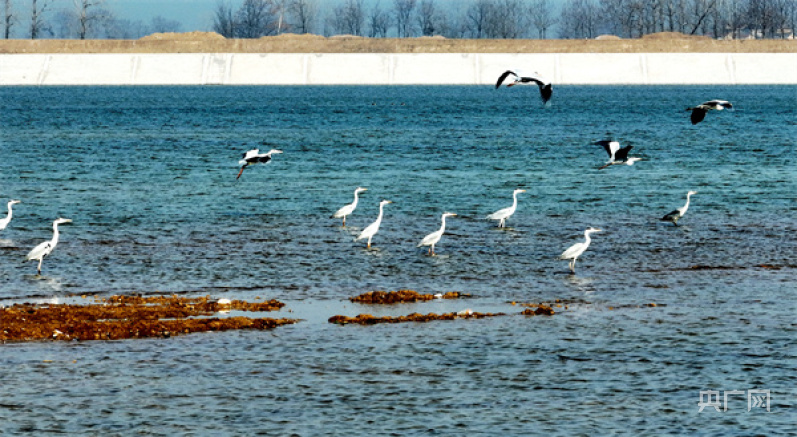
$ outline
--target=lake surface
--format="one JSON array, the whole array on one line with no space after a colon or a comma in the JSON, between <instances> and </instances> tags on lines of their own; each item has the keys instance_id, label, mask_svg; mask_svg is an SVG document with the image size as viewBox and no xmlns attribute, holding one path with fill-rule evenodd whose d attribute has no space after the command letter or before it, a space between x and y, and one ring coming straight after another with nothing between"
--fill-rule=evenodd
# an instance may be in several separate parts
<instances>
[{"instance_id":1,"label":"lake surface","mask_svg":"<svg viewBox=\"0 0 797 437\"><path fill-rule=\"evenodd\" d=\"M797 162L797 86L632 87L559 86L549 108L541 106L537 87L202 87L0 87L0 218L9 199L20 199L9 227L0 232L0 303L66 300L80 294L173 293L247 299L276 298L288 304L277 316L303 318L303 323L266 332L211 333L156 340L0 345L0 434L141 435L445 435L449 434L660 435L793 435L797 378ZM491 319L364 327L330 325L325 320L335 314L395 315L463 310L521 312L511 301L536 302L556 299L570 303L551 318L514 316ZM367 291L406 288L428 293L459 291L474 294L473 299L375 308L348 303L347 298ZM61 241L37 277L35 262L22 262L29 249L52 236L52 221L59 216L75 221L61 227ZM641 163L598 170L608 157L594 142L609 137L632 146ZM601 228L571 274L558 256L591 226ZM694 127L685 108L716 97L733 102L735 110L710 113ZM241 154L251 148L284 150L271 163L247 168L236 182ZM698 410L701 390L745 392L729 396L728 411ZM380 199L391 199L370 251L353 238L376 218ZM415 245L438 228L444 211L455 212L433 258ZM526 188L504 230L484 216L511 204L513 189ZM351 201L356 186L368 187L345 228L329 215ZM771 390L771 409L747 409L747 389ZM678 227L657 219L685 203L687 190L698 190Z\"/></svg>"}]
</instances>

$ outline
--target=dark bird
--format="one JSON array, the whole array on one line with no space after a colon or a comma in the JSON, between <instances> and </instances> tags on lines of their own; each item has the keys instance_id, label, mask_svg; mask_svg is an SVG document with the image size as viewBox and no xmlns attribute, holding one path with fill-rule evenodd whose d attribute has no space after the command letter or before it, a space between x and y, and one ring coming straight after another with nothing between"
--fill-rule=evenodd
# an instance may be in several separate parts
<instances>
[{"instance_id":1,"label":"dark bird","mask_svg":"<svg viewBox=\"0 0 797 437\"><path fill-rule=\"evenodd\" d=\"M732 109L733 107L731 103L727 101L721 100L712 100L703 103L694 107L687 108L686 111L692 111L691 116L691 123L694 125L702 121L705 117L706 113L710 110L715 110Z\"/></svg>"},{"instance_id":2,"label":"dark bird","mask_svg":"<svg viewBox=\"0 0 797 437\"><path fill-rule=\"evenodd\" d=\"M273 149L268 152L263 154L259 153L259 149L252 149L243 154L243 159L239 161L239 165L243 165L242 166L236 178L236 179L240 178L241 174L247 166L259 163L268 163L272 158L272 154L276 154L283 153L281 150Z\"/></svg>"},{"instance_id":3,"label":"dark bird","mask_svg":"<svg viewBox=\"0 0 797 437\"><path fill-rule=\"evenodd\" d=\"M504 81L511 76L510 81L506 86L509 87L519 84L535 83L539 88L542 101L545 105L551 98L552 94L552 84L546 80L536 72L531 75L526 75L518 71L508 70L501 74L496 83L496 89L499 88Z\"/></svg>"},{"instance_id":4,"label":"dark bird","mask_svg":"<svg viewBox=\"0 0 797 437\"><path fill-rule=\"evenodd\" d=\"M663 221L667 221L671 222L676 226L679 219L683 217L683 215L687 212L690 202L690 196L698 193L695 191L689 191L687 194L687 200L684 206L673 211L667 214L659 220Z\"/></svg>"},{"instance_id":5,"label":"dark bird","mask_svg":"<svg viewBox=\"0 0 797 437\"><path fill-rule=\"evenodd\" d=\"M610 140L602 140L594 143L596 145L600 145L605 149L609 156L609 161L598 169L603 169L612 165L632 165L636 162L642 160L642 158L636 157L628 157L628 153L634 147L630 145L621 148L619 142Z\"/></svg>"}]
</instances>

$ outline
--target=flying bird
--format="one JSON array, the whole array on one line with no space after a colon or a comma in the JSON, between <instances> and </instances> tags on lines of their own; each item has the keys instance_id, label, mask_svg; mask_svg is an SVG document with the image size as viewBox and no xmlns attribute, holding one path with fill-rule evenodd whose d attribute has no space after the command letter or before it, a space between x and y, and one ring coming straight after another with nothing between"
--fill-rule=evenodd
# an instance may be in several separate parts
<instances>
[{"instance_id":1,"label":"flying bird","mask_svg":"<svg viewBox=\"0 0 797 437\"><path fill-rule=\"evenodd\" d=\"M387 204L392 203L392 201L386 200L382 200L379 205L379 214L376 220L362 231L359 235L355 240L356 241L367 238L368 239L367 248L371 248L371 242L372 238L379 230L383 216L383 207Z\"/></svg>"},{"instance_id":2,"label":"flying bird","mask_svg":"<svg viewBox=\"0 0 797 437\"><path fill-rule=\"evenodd\" d=\"M643 160L642 158L636 157L628 157L628 153L634 147L630 145L621 148L619 142L610 140L602 140L593 144L597 145L601 145L609 155L609 161L598 169L603 169L612 165L632 165L637 161Z\"/></svg>"},{"instance_id":3,"label":"flying bird","mask_svg":"<svg viewBox=\"0 0 797 437\"><path fill-rule=\"evenodd\" d=\"M7 227L11 220L13 215L12 206L15 204L22 203L18 200L12 200L8 202L8 212L6 217L2 219L0 219L0 231L4 230Z\"/></svg>"},{"instance_id":4,"label":"flying bird","mask_svg":"<svg viewBox=\"0 0 797 437\"><path fill-rule=\"evenodd\" d=\"M679 219L683 217L683 215L687 212L690 202L690 196L698 193L695 191L689 191L687 194L687 200L684 206L673 211L667 214L659 220L663 221L667 221L671 222L676 226Z\"/></svg>"},{"instance_id":5,"label":"flying bird","mask_svg":"<svg viewBox=\"0 0 797 437\"><path fill-rule=\"evenodd\" d=\"M434 248L435 244L439 242L445 230L446 224L446 217L453 217L458 215L454 213L447 212L442 214L441 220L442 222L440 229L437 231L429 234L419 243L417 247L429 246L429 250L428 255L435 255Z\"/></svg>"},{"instance_id":6,"label":"flying bird","mask_svg":"<svg viewBox=\"0 0 797 437\"><path fill-rule=\"evenodd\" d=\"M502 209L491 214L486 217L487 219L494 220L499 220L499 228L503 228L507 219L514 214L517 207L517 195L520 193L526 192L526 190L520 189L516 189L513 193L513 202L512 206Z\"/></svg>"},{"instance_id":7,"label":"flying bird","mask_svg":"<svg viewBox=\"0 0 797 437\"><path fill-rule=\"evenodd\" d=\"M524 84L532 82L536 84L539 88L542 101L544 105L551 99L552 93L552 84L536 72L531 75L526 75L518 71L508 70L500 75L496 83L496 89L500 87L503 82L509 77L511 81L505 86L510 87L519 84Z\"/></svg>"},{"instance_id":8,"label":"flying bird","mask_svg":"<svg viewBox=\"0 0 797 437\"><path fill-rule=\"evenodd\" d=\"M241 175L245 168L251 165L259 163L268 163L272 158L272 154L278 154L283 153L281 150L273 149L268 152L263 154L259 153L259 149L253 149L248 151L243 154L243 159L239 161L239 165L243 165L242 166L236 178L239 179Z\"/></svg>"},{"instance_id":9,"label":"flying bird","mask_svg":"<svg viewBox=\"0 0 797 437\"><path fill-rule=\"evenodd\" d=\"M692 111L691 116L691 123L694 125L702 121L705 117L706 113L710 110L715 110L732 109L733 105L729 102L724 100L712 100L703 103L694 107L687 108L686 111Z\"/></svg>"},{"instance_id":10,"label":"flying bird","mask_svg":"<svg viewBox=\"0 0 797 437\"><path fill-rule=\"evenodd\" d=\"M38 274L41 274L41 268L43 259L53 251L59 240L59 235L58 224L71 223L71 219L58 218L53 223L53 236L51 240L43 242L30 251L26 258L28 260L38 260Z\"/></svg>"},{"instance_id":11,"label":"flying bird","mask_svg":"<svg viewBox=\"0 0 797 437\"><path fill-rule=\"evenodd\" d=\"M600 229L590 227L584 231L585 241L583 242L577 243L571 246L560 255L559 259L570 259L569 267L572 273L575 273L575 265L577 258L587 250L591 242L590 233L603 231Z\"/></svg>"},{"instance_id":12,"label":"flying bird","mask_svg":"<svg viewBox=\"0 0 797 437\"><path fill-rule=\"evenodd\" d=\"M332 216L332 218L343 218L343 224L344 228L346 224L346 217L352 213L356 209L358 202L358 194L361 192L367 191L367 188L361 187L357 187L354 192L354 198L353 202L342 207L336 212Z\"/></svg>"}]
</instances>

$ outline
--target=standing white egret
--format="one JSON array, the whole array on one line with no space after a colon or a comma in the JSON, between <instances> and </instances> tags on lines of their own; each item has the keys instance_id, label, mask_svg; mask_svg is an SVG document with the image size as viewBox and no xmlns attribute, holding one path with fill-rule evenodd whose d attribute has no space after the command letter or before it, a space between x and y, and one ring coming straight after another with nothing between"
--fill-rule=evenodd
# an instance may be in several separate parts
<instances>
[{"instance_id":1,"label":"standing white egret","mask_svg":"<svg viewBox=\"0 0 797 437\"><path fill-rule=\"evenodd\" d=\"M691 122L694 125L702 121L709 110L722 110L726 108L731 109L734 107L730 102L723 100L712 100L703 103L694 107L687 108L686 111L692 111L690 116Z\"/></svg>"},{"instance_id":2,"label":"standing white egret","mask_svg":"<svg viewBox=\"0 0 797 437\"><path fill-rule=\"evenodd\" d=\"M517 206L517 195L527 191L523 189L516 189L513 193L513 202L512 206L502 209L491 214L486 217L488 219L495 220L499 220L499 228L503 228L507 219L515 213Z\"/></svg>"},{"instance_id":3,"label":"standing white egret","mask_svg":"<svg viewBox=\"0 0 797 437\"><path fill-rule=\"evenodd\" d=\"M258 163L268 163L272 158L272 154L277 154L284 153L280 150L272 149L268 152L263 154L259 153L259 149L253 149L248 151L243 154L243 159L239 161L239 165L243 165L242 166L236 178L237 179L239 178L246 167Z\"/></svg>"},{"instance_id":4,"label":"standing white egret","mask_svg":"<svg viewBox=\"0 0 797 437\"><path fill-rule=\"evenodd\" d=\"M344 228L346 224L346 217L352 213L356 209L358 202L358 194L361 192L367 191L367 188L361 187L357 187L354 192L354 198L353 202L342 207L336 212L332 216L332 218L343 218L343 224Z\"/></svg>"},{"instance_id":5,"label":"standing white egret","mask_svg":"<svg viewBox=\"0 0 797 437\"><path fill-rule=\"evenodd\" d=\"M419 243L417 247L429 246L429 250L428 255L435 255L434 248L435 244L438 243L444 233L446 225L446 217L453 217L458 215L455 213L446 212L442 214L441 220L442 222L440 229L437 231L429 234Z\"/></svg>"},{"instance_id":6,"label":"standing white egret","mask_svg":"<svg viewBox=\"0 0 797 437\"><path fill-rule=\"evenodd\" d=\"M519 84L524 84L532 82L536 84L539 88L541 99L545 105L550 99L552 95L552 84L536 72L530 75L525 74L517 70L508 70L500 75L496 83L495 88L499 88L506 78L511 76L511 82L507 83L507 88Z\"/></svg>"},{"instance_id":7,"label":"standing white egret","mask_svg":"<svg viewBox=\"0 0 797 437\"><path fill-rule=\"evenodd\" d=\"M630 145L621 148L619 142L608 140L602 140L595 143L594 144L602 146L609 155L609 161L598 169L603 169L612 165L620 165L625 164L631 166L637 161L643 160L642 158L636 157L628 157L628 153L634 147Z\"/></svg>"},{"instance_id":8,"label":"standing white egret","mask_svg":"<svg viewBox=\"0 0 797 437\"><path fill-rule=\"evenodd\" d=\"M356 241L366 238L368 239L367 248L371 248L371 242L372 238L379 230L383 216L383 207L387 204L392 203L392 201L386 200L382 200L379 205L379 214L376 220L362 231L359 235L355 240Z\"/></svg>"},{"instance_id":9,"label":"standing white egret","mask_svg":"<svg viewBox=\"0 0 797 437\"><path fill-rule=\"evenodd\" d=\"M603 230L591 227L586 229L584 233L585 238L584 242L577 243L573 245L566 250L560 255L559 259L570 259L569 267L572 273L575 273L575 264L577 259L580 255L586 251L590 244L591 240L589 234L595 232L600 232Z\"/></svg>"},{"instance_id":10,"label":"standing white egret","mask_svg":"<svg viewBox=\"0 0 797 437\"><path fill-rule=\"evenodd\" d=\"M685 204L682 208L679 208L670 212L660 219L662 221L667 221L671 222L676 226L679 219L683 217L683 215L687 212L690 202L690 196L697 193L697 191L689 191L687 194L687 200Z\"/></svg>"},{"instance_id":11,"label":"standing white egret","mask_svg":"<svg viewBox=\"0 0 797 437\"><path fill-rule=\"evenodd\" d=\"M39 260L38 269L38 274L41 274L41 268L43 259L51 253L57 245L59 238L58 224L71 223L71 219L58 218L53 223L53 238L49 241L43 242L34 248L27 256L27 260Z\"/></svg>"},{"instance_id":12,"label":"standing white egret","mask_svg":"<svg viewBox=\"0 0 797 437\"><path fill-rule=\"evenodd\" d=\"M15 204L22 203L18 200L12 200L8 202L8 212L7 216L3 219L0 219L0 231L4 230L7 227L11 220L13 215L12 206Z\"/></svg>"}]
</instances>

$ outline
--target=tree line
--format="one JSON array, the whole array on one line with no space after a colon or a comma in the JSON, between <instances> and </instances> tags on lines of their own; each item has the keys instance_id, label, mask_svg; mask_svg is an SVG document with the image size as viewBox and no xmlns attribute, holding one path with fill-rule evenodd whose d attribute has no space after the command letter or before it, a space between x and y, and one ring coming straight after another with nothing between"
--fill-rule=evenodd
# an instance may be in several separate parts
<instances>
[{"instance_id":1,"label":"tree line","mask_svg":"<svg viewBox=\"0 0 797 437\"><path fill-rule=\"evenodd\" d=\"M228 38L255 38L289 32L374 37L394 37L441 36L449 38L594 38L605 33L630 38L665 31L722 38L787 38L792 36L797 23L797 0L563 0L473 0L441 4L439 0L371 0L336 0L322 4L317 0L236 0L219 0L215 7L210 29ZM180 22L157 16L148 23L117 18L105 5L105 0L0 0L4 7L3 26L5 39L9 38L15 28L17 34L31 38L134 39L150 33L182 31Z\"/></svg>"}]
</instances>

